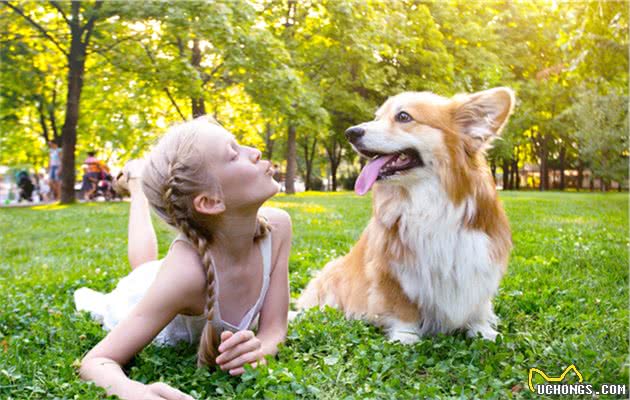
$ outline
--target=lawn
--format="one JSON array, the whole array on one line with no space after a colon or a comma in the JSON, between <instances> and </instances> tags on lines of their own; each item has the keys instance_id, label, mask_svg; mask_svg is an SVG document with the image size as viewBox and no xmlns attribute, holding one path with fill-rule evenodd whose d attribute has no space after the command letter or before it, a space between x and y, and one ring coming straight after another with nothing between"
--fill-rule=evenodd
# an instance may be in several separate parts
<instances>
[{"instance_id":1,"label":"lawn","mask_svg":"<svg viewBox=\"0 0 630 400\"><path fill-rule=\"evenodd\" d=\"M198 398L317 398L321 399L368 398L540 398L527 389L528 368L535 367L558 377L567 366L574 364L589 384L628 383L628 194L507 192L501 194L511 222L515 247L495 305L502 335L495 343L458 335L427 338L412 347L388 343L377 329L358 321L345 321L337 311L309 312L290 325L287 341L269 367L247 372L242 378L195 368L195 347L181 345L175 348L148 347L126 367L132 378L143 382L164 381ZM78 379L76 367L83 354L105 336L103 330L84 313L75 313L72 293L83 285L108 292L130 270L126 260L127 203L98 204L0 209L0 399L63 398L92 399L104 397L104 391ZM347 252L359 236L370 215L370 200L349 193L278 196L268 204L284 209L293 217L294 235L290 262L292 295L295 299L313 273L331 259ZM156 224L162 256L174 234L161 224Z\"/></svg>"}]
</instances>

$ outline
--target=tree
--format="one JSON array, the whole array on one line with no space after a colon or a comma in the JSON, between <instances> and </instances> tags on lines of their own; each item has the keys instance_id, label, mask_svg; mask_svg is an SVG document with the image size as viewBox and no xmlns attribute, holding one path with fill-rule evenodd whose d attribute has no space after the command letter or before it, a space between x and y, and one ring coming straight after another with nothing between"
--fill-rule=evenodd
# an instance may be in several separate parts
<instances>
[{"instance_id":1,"label":"tree","mask_svg":"<svg viewBox=\"0 0 630 400\"><path fill-rule=\"evenodd\" d=\"M600 95L591 89L584 89L578 94L576 104L568 111L574 124L579 145L579 156L592 171L594 176L601 178L603 184L602 190L610 186L612 181L617 181L620 185L628 180L628 97L618 90L611 90L607 95Z\"/></svg>"},{"instance_id":2,"label":"tree","mask_svg":"<svg viewBox=\"0 0 630 400\"><path fill-rule=\"evenodd\" d=\"M58 108L64 93L63 83L59 77L65 66L64 60L57 51L50 48L44 43L28 43L40 37L20 19L16 19L12 12L2 12L0 16L0 23L6 29L1 41L0 52L0 80L2 87L2 95L0 99L0 146L4 151L0 152L0 164L30 164L38 168L44 166L48 155L42 150L45 143L51 139L61 146L61 128L59 124L60 116Z\"/></svg>"},{"instance_id":3,"label":"tree","mask_svg":"<svg viewBox=\"0 0 630 400\"><path fill-rule=\"evenodd\" d=\"M21 17L49 42L53 46L65 56L67 61L67 98L65 106L65 118L62 130L62 168L61 203L74 203L75 161L75 149L79 116L81 94L84 82L83 78L90 40L95 28L96 21L104 17L102 10L103 2L97 1L92 3L75 1L70 2L70 9L63 3L49 1L50 8L43 11L48 15L54 15L53 21L46 27L42 21L38 21L36 14L41 14L42 6L38 4L23 3L23 6L9 2L2 3ZM69 43L63 41L64 34L56 34L54 26L59 24L61 19L61 26L64 22L69 32ZM53 14L52 9L57 11Z\"/></svg>"}]
</instances>

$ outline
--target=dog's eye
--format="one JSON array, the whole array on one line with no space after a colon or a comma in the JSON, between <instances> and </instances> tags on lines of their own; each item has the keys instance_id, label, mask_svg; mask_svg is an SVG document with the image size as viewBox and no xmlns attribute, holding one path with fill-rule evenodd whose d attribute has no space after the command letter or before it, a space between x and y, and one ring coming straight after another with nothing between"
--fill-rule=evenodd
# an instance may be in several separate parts
<instances>
[{"instance_id":1,"label":"dog's eye","mask_svg":"<svg viewBox=\"0 0 630 400\"><path fill-rule=\"evenodd\" d=\"M403 111L402 111L397 114L396 113L395 120L398 122L403 122L401 123L408 122L409 122L413 120L411 116L407 113Z\"/></svg>"}]
</instances>

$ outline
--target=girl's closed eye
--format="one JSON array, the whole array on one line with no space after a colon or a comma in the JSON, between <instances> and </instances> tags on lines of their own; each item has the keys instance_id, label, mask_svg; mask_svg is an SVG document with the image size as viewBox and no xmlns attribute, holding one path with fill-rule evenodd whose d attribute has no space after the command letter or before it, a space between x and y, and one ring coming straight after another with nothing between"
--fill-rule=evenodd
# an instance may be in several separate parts
<instances>
[{"instance_id":1,"label":"girl's closed eye","mask_svg":"<svg viewBox=\"0 0 630 400\"><path fill-rule=\"evenodd\" d=\"M231 156L230 160L233 161L234 161L238 160L239 156L239 150L237 145L233 144L234 145L230 146L231 152Z\"/></svg>"}]
</instances>

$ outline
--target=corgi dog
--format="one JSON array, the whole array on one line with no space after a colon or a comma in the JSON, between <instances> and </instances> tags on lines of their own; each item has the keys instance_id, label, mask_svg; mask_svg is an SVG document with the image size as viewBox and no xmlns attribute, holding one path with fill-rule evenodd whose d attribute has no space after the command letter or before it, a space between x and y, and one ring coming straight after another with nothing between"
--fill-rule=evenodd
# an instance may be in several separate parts
<instances>
[{"instance_id":1,"label":"corgi dog","mask_svg":"<svg viewBox=\"0 0 630 400\"><path fill-rule=\"evenodd\" d=\"M464 330L471 337L479 335L488 340L495 340L497 319L491 302L506 271L512 244L509 223L495 188L495 183L485 160L485 151L501 132L513 110L515 99L512 89L500 87L484 91L447 98L428 92L405 92L390 98L377 110L374 120L351 127L345 133L354 150L369 160L356 181L355 190L359 196L373 190L372 217L359 240L347 255L329 262L309 283L297 301L298 310L325 305L340 308L347 317L365 319L383 328L390 340L410 344L424 336Z\"/></svg>"}]
</instances>

